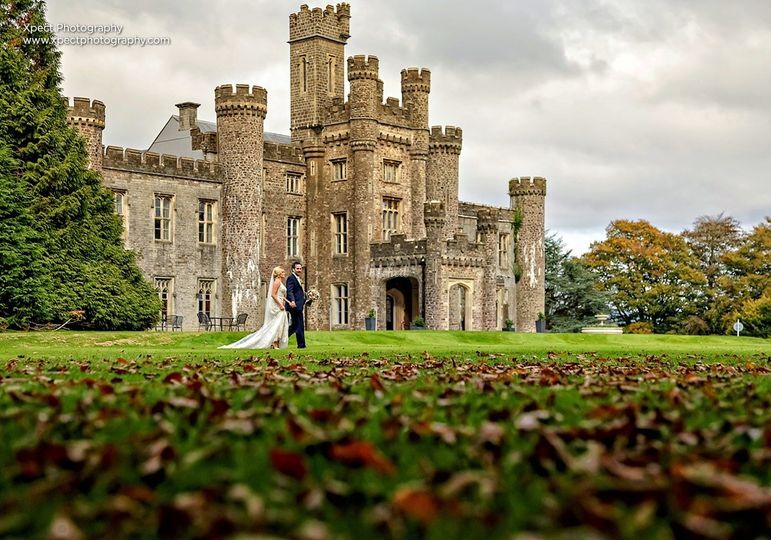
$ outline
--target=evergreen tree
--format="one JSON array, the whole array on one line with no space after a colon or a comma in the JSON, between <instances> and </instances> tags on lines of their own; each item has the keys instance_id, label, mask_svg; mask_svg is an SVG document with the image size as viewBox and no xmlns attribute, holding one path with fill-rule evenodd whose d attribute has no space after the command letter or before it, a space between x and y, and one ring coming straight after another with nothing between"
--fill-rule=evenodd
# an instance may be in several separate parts
<instances>
[{"instance_id":1,"label":"evergreen tree","mask_svg":"<svg viewBox=\"0 0 771 540\"><path fill-rule=\"evenodd\" d=\"M598 289L594 276L579 259L571 256L571 252L566 249L561 239L555 234L549 234L545 240L545 256L546 312L547 328L556 332L575 332L584 326L595 323L594 315L607 312L608 301L605 294Z\"/></svg>"},{"instance_id":2,"label":"evergreen tree","mask_svg":"<svg viewBox=\"0 0 771 540\"><path fill-rule=\"evenodd\" d=\"M0 295L0 313L5 313L20 326L30 319L40 322L59 322L67 319L71 311L84 310L84 327L104 329L138 329L150 327L158 317L159 302L152 287L144 280L132 253L123 249L120 220L114 215L111 195L102 187L100 175L88 169L88 158L82 138L66 125L66 109L60 94L59 53L50 39L54 36L45 27L44 3L36 0L0 0L0 135L3 152L0 191L10 204L12 236L3 240L9 253L22 253L11 247L30 242L31 246L22 256L2 262L15 275L20 276L37 307L31 308L22 295ZM14 259L21 268L25 260L34 265L31 279L27 270L15 267ZM1 282L3 286L13 285L12 277ZM35 33L28 33L27 24L38 29Z\"/></svg>"}]
</instances>

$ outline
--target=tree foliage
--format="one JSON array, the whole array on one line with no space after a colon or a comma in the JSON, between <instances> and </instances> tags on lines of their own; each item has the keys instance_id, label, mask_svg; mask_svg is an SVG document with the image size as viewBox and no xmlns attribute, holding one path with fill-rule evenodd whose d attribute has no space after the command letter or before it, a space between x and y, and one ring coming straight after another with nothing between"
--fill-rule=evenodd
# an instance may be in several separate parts
<instances>
[{"instance_id":1,"label":"tree foliage","mask_svg":"<svg viewBox=\"0 0 771 540\"><path fill-rule=\"evenodd\" d=\"M570 251L566 249L561 239L556 234L546 235L545 245L546 319L548 329L558 332L574 332L589 324L595 323L594 315L607 312L608 300L606 295L597 288L594 276L581 260L572 256Z\"/></svg>"},{"instance_id":2,"label":"tree foliage","mask_svg":"<svg viewBox=\"0 0 771 540\"><path fill-rule=\"evenodd\" d=\"M683 332L693 334L724 333L726 329L725 319L726 313L731 311L732 300L725 290L726 277L730 274L725 258L738 248L744 235L737 219L721 214L714 216L701 216L695 220L692 229L684 231L682 235L698 262L699 268L704 275L706 281L699 289L699 293L692 298L692 311L699 314L688 316L680 327Z\"/></svg>"},{"instance_id":3,"label":"tree foliage","mask_svg":"<svg viewBox=\"0 0 771 540\"><path fill-rule=\"evenodd\" d=\"M724 260L729 274L722 278L720 285L735 308L724 318L724 328L730 332L730 324L737 318L741 318L745 323L746 332L750 335L765 337L771 336L771 218L767 217L764 223L755 226L752 232L745 237L738 249L725 255Z\"/></svg>"},{"instance_id":4,"label":"tree foliage","mask_svg":"<svg viewBox=\"0 0 771 540\"><path fill-rule=\"evenodd\" d=\"M689 303L705 280L704 275L699 269L698 261L692 254L682 237L661 231L644 220L635 221L617 220L608 225L606 240L593 243L582 261L593 271L602 286L609 294L615 313L626 325L636 322L650 322L657 333L674 330L678 322L692 313L693 306Z\"/></svg>"},{"instance_id":5,"label":"tree foliage","mask_svg":"<svg viewBox=\"0 0 771 540\"><path fill-rule=\"evenodd\" d=\"M59 53L50 42L24 40L29 37L49 38L53 35L46 29L29 35L26 26L45 28L44 3L35 0L2 1L0 26L0 139L0 201L3 205L3 225L0 251L4 254L0 282L0 316L23 328L30 322L59 322L67 319L70 311L84 310L83 326L94 328L135 329L150 327L157 318L159 302L150 284L144 280L132 253L123 249L120 222L113 212L111 195L102 187L99 174L88 169L88 159L84 143L80 136L66 125L66 109L60 94Z\"/></svg>"}]
</instances>

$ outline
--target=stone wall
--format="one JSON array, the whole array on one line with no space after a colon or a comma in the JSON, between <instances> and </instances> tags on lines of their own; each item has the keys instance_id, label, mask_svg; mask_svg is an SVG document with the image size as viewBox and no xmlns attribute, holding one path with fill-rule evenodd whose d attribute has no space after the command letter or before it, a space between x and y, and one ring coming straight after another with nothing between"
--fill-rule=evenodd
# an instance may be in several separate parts
<instances>
[{"instance_id":1,"label":"stone wall","mask_svg":"<svg viewBox=\"0 0 771 540\"><path fill-rule=\"evenodd\" d=\"M107 159L103 171L104 184L108 189L123 193L127 227L127 247L136 253L138 265L151 283L157 278L170 278L172 282L172 295L169 307L169 314L183 315L183 330L194 330L198 328L197 316L198 308L197 296L200 279L214 280L214 303L211 314L218 316L221 312L221 251L216 232L220 225L219 206L221 185L216 181L153 174L144 170L132 170L120 161L121 168L113 167L117 160ZM155 239L154 226L154 202L156 194L171 196L171 241L160 241ZM215 244L206 244L199 242L198 221L198 204L201 199L215 202Z\"/></svg>"}]
</instances>

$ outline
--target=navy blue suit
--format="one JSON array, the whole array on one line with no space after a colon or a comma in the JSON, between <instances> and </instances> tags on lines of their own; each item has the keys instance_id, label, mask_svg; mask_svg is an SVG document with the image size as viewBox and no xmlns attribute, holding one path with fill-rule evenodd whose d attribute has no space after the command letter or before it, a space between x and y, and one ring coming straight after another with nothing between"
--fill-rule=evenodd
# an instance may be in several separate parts
<instances>
[{"instance_id":1,"label":"navy blue suit","mask_svg":"<svg viewBox=\"0 0 771 540\"><path fill-rule=\"evenodd\" d=\"M286 280L286 286L287 290L286 295L286 307L289 311L291 315L291 323L288 332L290 336L296 333L298 348L306 348L305 342L303 313L305 302L305 292L299 281L293 272ZM295 307L291 307L288 302L295 302Z\"/></svg>"}]
</instances>

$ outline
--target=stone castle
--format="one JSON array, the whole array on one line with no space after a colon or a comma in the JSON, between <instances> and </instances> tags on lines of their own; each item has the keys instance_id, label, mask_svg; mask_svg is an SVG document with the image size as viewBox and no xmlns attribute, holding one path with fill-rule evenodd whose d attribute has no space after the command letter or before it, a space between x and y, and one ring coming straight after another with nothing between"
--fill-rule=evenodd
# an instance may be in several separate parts
<instances>
[{"instance_id":1,"label":"stone castle","mask_svg":"<svg viewBox=\"0 0 771 540\"><path fill-rule=\"evenodd\" d=\"M420 316L431 329L495 330L511 318L517 331L534 332L537 315L544 310L544 178L514 178L508 182L509 208L499 208L457 200L462 133L458 127L428 127L430 70L411 68L401 71L401 98L384 98L377 57L353 56L344 61L350 25L350 6L344 3L322 9L305 6L289 17L291 108L291 136L264 132L263 123L268 111L267 90L257 86L227 84L215 88L216 124L197 119L197 103L182 102L147 151L101 146L106 107L99 101L76 97L69 105L69 123L86 138L92 167L102 172L105 186L114 193L116 212L123 218L126 247L136 252L138 263L159 292L165 315L183 315L183 329L198 329L198 312L228 317L248 312L248 329L260 326L271 269L299 260L306 266L305 287L317 289L321 296L307 311L307 326L312 329L364 329L364 320L374 312L378 329L403 329ZM346 66L350 93L344 97Z\"/></svg>"}]
</instances>

